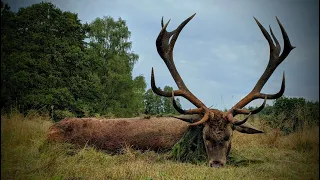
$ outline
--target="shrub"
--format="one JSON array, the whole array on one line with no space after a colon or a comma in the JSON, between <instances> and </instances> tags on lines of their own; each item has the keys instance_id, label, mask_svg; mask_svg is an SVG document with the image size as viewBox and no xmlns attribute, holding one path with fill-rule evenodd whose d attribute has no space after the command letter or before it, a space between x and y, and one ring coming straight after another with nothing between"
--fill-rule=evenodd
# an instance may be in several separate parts
<instances>
[{"instance_id":1,"label":"shrub","mask_svg":"<svg viewBox=\"0 0 320 180\"><path fill-rule=\"evenodd\" d=\"M285 134L289 134L296 131L301 129L305 125L319 125L319 102L313 102L307 101L303 98L294 98L282 97L276 100L275 100L272 106L267 106L263 109L259 115L262 119L266 120L270 126L274 128L278 128Z\"/></svg>"},{"instance_id":2,"label":"shrub","mask_svg":"<svg viewBox=\"0 0 320 180\"><path fill-rule=\"evenodd\" d=\"M54 110L53 113L53 120L57 122L65 118L71 117L75 117L75 115L71 112L67 110Z\"/></svg>"}]
</instances>

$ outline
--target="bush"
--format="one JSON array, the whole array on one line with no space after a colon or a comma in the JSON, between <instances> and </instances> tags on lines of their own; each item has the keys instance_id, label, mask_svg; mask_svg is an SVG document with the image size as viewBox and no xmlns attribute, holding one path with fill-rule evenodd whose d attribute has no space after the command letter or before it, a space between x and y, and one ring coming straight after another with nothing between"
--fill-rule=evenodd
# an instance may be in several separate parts
<instances>
[{"instance_id":1,"label":"bush","mask_svg":"<svg viewBox=\"0 0 320 180\"><path fill-rule=\"evenodd\" d=\"M71 117L75 117L75 115L71 112L67 110L54 110L53 113L53 119L56 123L57 122L65 118Z\"/></svg>"},{"instance_id":2,"label":"bush","mask_svg":"<svg viewBox=\"0 0 320 180\"><path fill-rule=\"evenodd\" d=\"M285 134L289 134L296 131L300 129L305 125L319 125L319 102L313 102L307 101L303 98L292 98L282 97L274 101L273 106L266 106L259 115L261 118L266 120L270 126L274 128L278 128Z\"/></svg>"}]
</instances>

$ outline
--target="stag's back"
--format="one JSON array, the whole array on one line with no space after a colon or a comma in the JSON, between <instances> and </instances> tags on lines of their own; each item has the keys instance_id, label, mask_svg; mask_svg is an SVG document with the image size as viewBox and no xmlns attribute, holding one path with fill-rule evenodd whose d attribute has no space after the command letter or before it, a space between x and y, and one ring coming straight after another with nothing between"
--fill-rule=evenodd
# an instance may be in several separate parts
<instances>
[{"instance_id":1,"label":"stag's back","mask_svg":"<svg viewBox=\"0 0 320 180\"><path fill-rule=\"evenodd\" d=\"M67 118L57 123L50 127L47 135L49 141L67 142L77 144L82 146L86 144L102 149L110 151L115 151L126 145L132 146L138 149L163 150L170 149L184 134L188 129L187 123L170 117L162 117L160 118L152 118L148 119L138 118L108 119L86 118Z\"/></svg>"}]
</instances>

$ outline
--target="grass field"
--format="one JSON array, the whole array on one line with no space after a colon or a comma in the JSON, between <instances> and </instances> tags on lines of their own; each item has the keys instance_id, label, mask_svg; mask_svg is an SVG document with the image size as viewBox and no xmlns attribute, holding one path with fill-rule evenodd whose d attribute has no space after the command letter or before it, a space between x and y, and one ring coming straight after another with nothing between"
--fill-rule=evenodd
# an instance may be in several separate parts
<instances>
[{"instance_id":1,"label":"grass field","mask_svg":"<svg viewBox=\"0 0 320 180\"><path fill-rule=\"evenodd\" d=\"M1 114L1 179L5 180L16 179L26 180L29 179L49 179L53 180L68 179L82 179L139 179L143 180L160 179L266 179L319 179L319 127L305 127L303 131L284 136L277 130L269 128L265 125L257 118L249 121L262 129L267 133L258 135L247 135L235 132L233 140L233 146L231 152L231 159L225 168L212 168L208 167L204 164L193 164L177 162L170 160L168 154L158 154L152 151L142 152L126 148L124 154L118 155L109 155L90 147L78 148L70 144L46 143L45 138L45 134L48 128L53 124L48 116L41 116L36 113L30 113L25 117L19 113Z\"/></svg>"}]
</instances>

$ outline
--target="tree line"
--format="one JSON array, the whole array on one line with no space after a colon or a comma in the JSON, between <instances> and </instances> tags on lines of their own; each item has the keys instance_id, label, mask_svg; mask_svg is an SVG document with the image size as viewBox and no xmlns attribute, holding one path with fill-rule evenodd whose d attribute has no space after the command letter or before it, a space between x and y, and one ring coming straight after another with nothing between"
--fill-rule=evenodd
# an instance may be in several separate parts
<instances>
[{"instance_id":1,"label":"tree line","mask_svg":"<svg viewBox=\"0 0 320 180\"><path fill-rule=\"evenodd\" d=\"M16 13L10 10L9 4L5 4L1 9L1 110L7 110L14 106L25 113L32 109L44 112L53 112L55 119L71 116L83 117L92 116L127 117L135 116L142 113L173 113L172 108L167 108L167 101L163 101L166 105L151 101L150 90L145 94L146 84L145 77L141 75L133 78L132 73L134 65L139 59L139 55L131 51L132 43L129 38L131 34L124 20L120 18L116 20L109 16L97 18L90 23L81 23L77 14L61 10L51 3L44 2L20 9ZM159 111L152 110L155 106L166 108Z\"/></svg>"}]
</instances>

